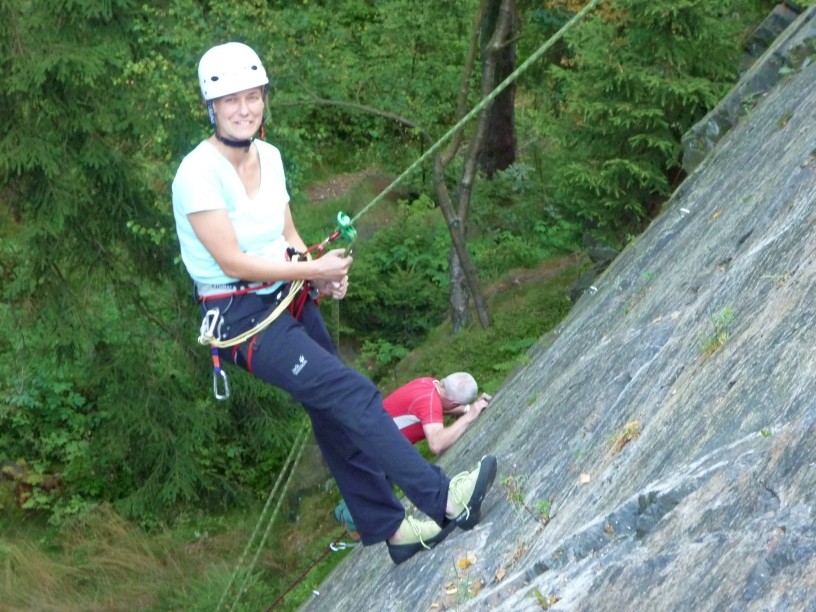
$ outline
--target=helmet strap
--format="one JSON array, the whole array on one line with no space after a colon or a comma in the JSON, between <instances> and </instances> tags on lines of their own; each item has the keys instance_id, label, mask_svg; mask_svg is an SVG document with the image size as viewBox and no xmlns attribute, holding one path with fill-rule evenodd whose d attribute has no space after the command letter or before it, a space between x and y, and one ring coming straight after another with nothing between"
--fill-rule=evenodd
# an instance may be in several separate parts
<instances>
[{"instance_id":1,"label":"helmet strap","mask_svg":"<svg viewBox=\"0 0 816 612\"><path fill-rule=\"evenodd\" d=\"M219 134L216 127L215 135L217 140L226 145L231 147L238 148L243 148L246 150L248 150L254 139L238 140L234 140L223 137Z\"/></svg>"}]
</instances>

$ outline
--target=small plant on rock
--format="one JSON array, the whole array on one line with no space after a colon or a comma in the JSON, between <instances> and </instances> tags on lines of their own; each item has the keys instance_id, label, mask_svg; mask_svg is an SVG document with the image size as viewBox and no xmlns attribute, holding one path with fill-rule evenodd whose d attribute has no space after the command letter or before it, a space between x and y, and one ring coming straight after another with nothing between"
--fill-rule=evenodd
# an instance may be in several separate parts
<instances>
[{"instance_id":1,"label":"small plant on rock","mask_svg":"<svg viewBox=\"0 0 816 612\"><path fill-rule=\"evenodd\" d=\"M730 328L733 321L734 314L733 310L730 306L724 308L711 317L712 330L710 334L704 338L701 348L703 355L707 357L716 352L730 337Z\"/></svg>"},{"instance_id":2,"label":"small plant on rock","mask_svg":"<svg viewBox=\"0 0 816 612\"><path fill-rule=\"evenodd\" d=\"M512 475L507 477L501 482L508 499L517 509L521 509L525 511L537 521L545 526L549 523L551 516L551 501L547 499L543 499L538 501L533 509L528 505L523 485L520 478Z\"/></svg>"}]
</instances>

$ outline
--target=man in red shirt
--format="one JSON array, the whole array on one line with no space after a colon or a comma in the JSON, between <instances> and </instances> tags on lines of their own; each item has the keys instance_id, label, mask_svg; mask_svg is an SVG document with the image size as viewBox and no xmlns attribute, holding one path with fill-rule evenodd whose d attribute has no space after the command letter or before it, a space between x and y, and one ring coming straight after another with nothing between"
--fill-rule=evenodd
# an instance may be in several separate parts
<instances>
[{"instance_id":1,"label":"man in red shirt","mask_svg":"<svg viewBox=\"0 0 816 612\"><path fill-rule=\"evenodd\" d=\"M436 455L441 454L457 441L478 417L492 398L485 393L478 396L478 386L474 378L467 372L457 372L438 380L428 377L418 378L399 388L385 398L383 404L405 437L412 443L427 439L430 450ZM459 417L450 426L446 427L443 420L446 415Z\"/></svg>"},{"instance_id":2,"label":"man in red shirt","mask_svg":"<svg viewBox=\"0 0 816 612\"><path fill-rule=\"evenodd\" d=\"M392 417L403 435L413 444L427 438L430 451L436 455L441 454L458 440L488 405L492 397L484 393L478 396L478 386L473 376L465 372L456 372L440 380L429 377L418 378L398 388L383 400L383 406ZM335 518L344 525L353 539L359 539L353 519L342 499L334 511ZM446 415L458 417L450 426L445 426L444 419Z\"/></svg>"}]
</instances>

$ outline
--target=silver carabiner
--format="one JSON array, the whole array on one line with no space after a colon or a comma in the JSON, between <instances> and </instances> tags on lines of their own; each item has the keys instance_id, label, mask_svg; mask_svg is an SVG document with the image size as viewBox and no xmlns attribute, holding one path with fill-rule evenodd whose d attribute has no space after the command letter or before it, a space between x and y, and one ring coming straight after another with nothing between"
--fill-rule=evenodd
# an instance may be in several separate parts
<instances>
[{"instance_id":1,"label":"silver carabiner","mask_svg":"<svg viewBox=\"0 0 816 612\"><path fill-rule=\"evenodd\" d=\"M221 369L213 371L213 389L214 395L217 400L227 400L230 396L230 390L228 378L226 372ZM223 393L219 392L219 377L223 382Z\"/></svg>"},{"instance_id":2,"label":"silver carabiner","mask_svg":"<svg viewBox=\"0 0 816 612\"><path fill-rule=\"evenodd\" d=\"M220 308L215 308L207 311L202 321L200 330L199 343L204 344L209 344L211 340L215 338L216 327L220 327Z\"/></svg>"}]
</instances>

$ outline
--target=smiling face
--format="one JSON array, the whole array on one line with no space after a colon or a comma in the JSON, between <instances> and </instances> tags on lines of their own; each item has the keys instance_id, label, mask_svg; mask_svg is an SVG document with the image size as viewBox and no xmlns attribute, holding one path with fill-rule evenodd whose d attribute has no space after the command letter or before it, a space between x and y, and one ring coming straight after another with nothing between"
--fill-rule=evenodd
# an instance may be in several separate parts
<instances>
[{"instance_id":1,"label":"smiling face","mask_svg":"<svg viewBox=\"0 0 816 612\"><path fill-rule=\"evenodd\" d=\"M221 137L236 140L247 140L252 138L261 126L264 107L263 89L259 87L249 89L231 94L213 100L213 111L215 115L218 133Z\"/></svg>"}]
</instances>

